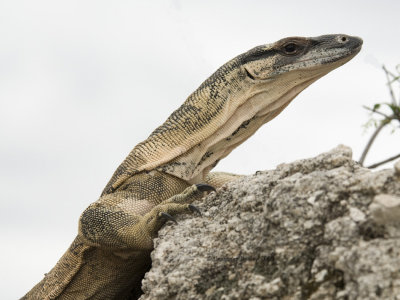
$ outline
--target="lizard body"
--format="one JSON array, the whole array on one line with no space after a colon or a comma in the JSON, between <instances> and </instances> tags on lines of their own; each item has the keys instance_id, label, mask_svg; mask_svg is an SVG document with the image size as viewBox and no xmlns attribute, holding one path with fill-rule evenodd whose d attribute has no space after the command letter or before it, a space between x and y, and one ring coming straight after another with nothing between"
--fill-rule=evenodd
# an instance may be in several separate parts
<instances>
[{"instance_id":1,"label":"lizard body","mask_svg":"<svg viewBox=\"0 0 400 300\"><path fill-rule=\"evenodd\" d=\"M151 264L150 253L153 247L152 240L167 218L173 215L197 210L191 203L202 196L204 191L209 191L211 187L200 183L207 183L218 187L238 176L225 173L210 173L211 169L234 149L248 138L261 126L275 117L305 88L324 75L347 62L359 52L363 41L359 38L343 35L327 35L314 38L295 37L283 39L275 43L259 46L234 58L220 68L209 78L159 127L144 141L137 145L117 169L103 191L100 198L86 209L80 217L78 235L68 250L55 266L23 299L131 299L139 297L141 280Z\"/></svg>"}]
</instances>

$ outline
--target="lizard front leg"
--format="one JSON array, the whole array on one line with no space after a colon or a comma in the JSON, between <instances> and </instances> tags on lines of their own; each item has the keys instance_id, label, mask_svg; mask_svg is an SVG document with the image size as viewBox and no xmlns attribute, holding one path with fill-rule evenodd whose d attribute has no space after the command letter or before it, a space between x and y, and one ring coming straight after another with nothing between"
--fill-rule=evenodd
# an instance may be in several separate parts
<instances>
[{"instance_id":1,"label":"lizard front leg","mask_svg":"<svg viewBox=\"0 0 400 300\"><path fill-rule=\"evenodd\" d=\"M214 190L211 186L198 184L190 186L181 193L173 196L152 207L152 205L146 200L137 200L129 197L129 192L117 192L102 197L97 201L89 206L81 215L79 225L79 233L89 245L99 247L106 250L116 251L123 250L131 250L135 251L148 250L153 248L153 239L166 220L165 216L172 216L181 213L190 213L197 210L190 204L195 200L201 197L204 191L209 191Z\"/></svg>"}]
</instances>

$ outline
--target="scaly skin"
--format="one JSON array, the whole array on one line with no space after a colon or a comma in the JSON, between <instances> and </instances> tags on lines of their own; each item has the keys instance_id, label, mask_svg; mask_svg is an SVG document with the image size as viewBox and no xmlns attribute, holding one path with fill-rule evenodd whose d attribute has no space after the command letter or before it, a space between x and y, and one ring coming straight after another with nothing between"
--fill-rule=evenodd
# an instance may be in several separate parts
<instances>
[{"instance_id":1,"label":"scaly skin","mask_svg":"<svg viewBox=\"0 0 400 300\"><path fill-rule=\"evenodd\" d=\"M248 138L261 126L275 117L305 88L324 75L347 62L359 52L362 43L361 39L344 35L328 35L314 38L286 38L275 43L256 47L226 63L209 78L159 127L144 141L136 146L117 169L98 200L90 205L80 216L78 235L68 250L55 266L23 299L136 299L141 293L140 286L142 278L150 266L150 253L153 247L152 240L165 221L177 214L197 211L191 203L202 196L204 191L211 191L210 185L198 185L203 182L218 187L240 176L226 173L210 173L211 169L234 149Z\"/></svg>"}]
</instances>

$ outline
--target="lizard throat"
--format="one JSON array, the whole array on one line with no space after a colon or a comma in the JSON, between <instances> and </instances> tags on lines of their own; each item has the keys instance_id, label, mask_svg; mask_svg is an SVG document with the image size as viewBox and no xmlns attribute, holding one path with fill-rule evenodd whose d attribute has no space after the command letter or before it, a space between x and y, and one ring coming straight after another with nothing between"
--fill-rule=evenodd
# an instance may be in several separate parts
<instances>
[{"instance_id":1,"label":"lizard throat","mask_svg":"<svg viewBox=\"0 0 400 300\"><path fill-rule=\"evenodd\" d=\"M311 77L312 78L294 86L290 89L283 93L281 89L271 88L267 86L277 86L266 83L261 88L256 91L249 92L244 95L246 99L231 115L228 121L221 127L206 139L175 159L159 167L158 170L175 176L183 179L191 184L203 182L208 173L215 167L217 163L256 132L261 126L274 118L303 90L323 75Z\"/></svg>"}]
</instances>

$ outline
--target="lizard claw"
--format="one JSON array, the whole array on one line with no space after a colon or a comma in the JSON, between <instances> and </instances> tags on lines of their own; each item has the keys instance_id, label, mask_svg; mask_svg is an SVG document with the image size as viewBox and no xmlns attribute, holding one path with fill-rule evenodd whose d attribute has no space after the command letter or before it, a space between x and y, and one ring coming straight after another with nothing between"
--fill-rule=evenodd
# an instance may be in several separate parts
<instances>
[{"instance_id":1,"label":"lizard claw","mask_svg":"<svg viewBox=\"0 0 400 300\"><path fill-rule=\"evenodd\" d=\"M201 213L199 209L195 205L191 204L188 205L189 209L193 212L194 212L198 213L201 217Z\"/></svg>"},{"instance_id":2,"label":"lizard claw","mask_svg":"<svg viewBox=\"0 0 400 300\"><path fill-rule=\"evenodd\" d=\"M216 189L213 186L206 184L196 184L197 189L201 192L209 192L214 191L215 193Z\"/></svg>"},{"instance_id":3,"label":"lizard claw","mask_svg":"<svg viewBox=\"0 0 400 300\"><path fill-rule=\"evenodd\" d=\"M170 214L163 212L162 213L161 211L160 216L168 220L170 220L174 222L175 224L179 224L178 223L175 218L170 215Z\"/></svg>"}]
</instances>

